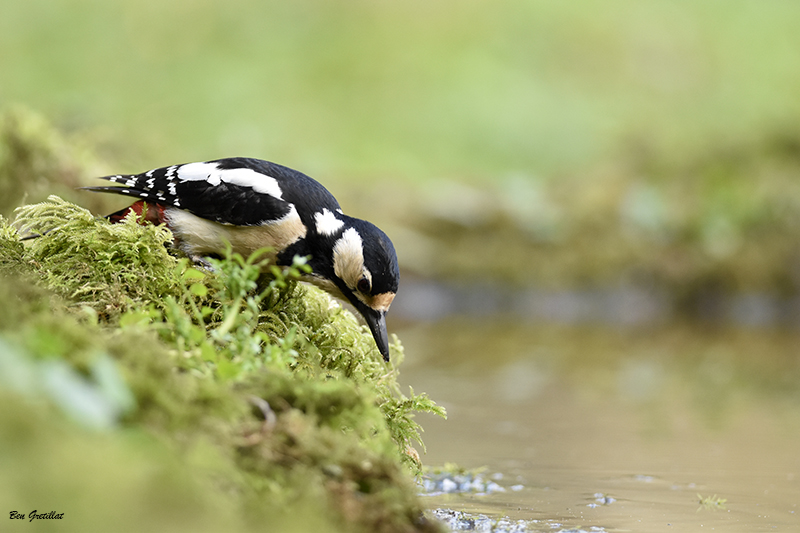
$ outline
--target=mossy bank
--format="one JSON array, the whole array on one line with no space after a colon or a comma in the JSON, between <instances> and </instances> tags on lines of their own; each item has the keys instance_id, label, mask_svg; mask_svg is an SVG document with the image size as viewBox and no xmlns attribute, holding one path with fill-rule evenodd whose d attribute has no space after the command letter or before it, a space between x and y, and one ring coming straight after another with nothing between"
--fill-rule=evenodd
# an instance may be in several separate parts
<instances>
[{"instance_id":1,"label":"mossy bank","mask_svg":"<svg viewBox=\"0 0 800 533\"><path fill-rule=\"evenodd\" d=\"M423 394L402 393L396 382L403 346L394 338L391 364L384 364L369 334L350 313L321 291L294 281L305 265L300 258L292 268L263 272L257 258L232 257L215 263L213 271L198 270L168 249L169 233L163 228L138 225L133 218L115 226L70 203L53 196L45 202L20 208L14 225L0 218L0 294L5 318L0 326L0 394L6 407L0 415L2 498L9 510L65 513L61 521L19 521L27 527L130 530L255 531L432 531L440 527L424 519L414 480L420 462L412 445L422 445L414 412L444 412ZM44 236L22 242L18 229Z\"/></svg>"}]
</instances>

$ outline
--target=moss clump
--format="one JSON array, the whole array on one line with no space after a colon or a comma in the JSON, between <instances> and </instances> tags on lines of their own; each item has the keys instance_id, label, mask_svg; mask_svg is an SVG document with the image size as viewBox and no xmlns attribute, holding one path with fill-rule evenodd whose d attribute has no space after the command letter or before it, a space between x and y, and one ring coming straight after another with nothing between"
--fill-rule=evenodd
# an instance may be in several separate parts
<instances>
[{"instance_id":1,"label":"moss clump","mask_svg":"<svg viewBox=\"0 0 800 533\"><path fill-rule=\"evenodd\" d=\"M165 227L147 228L137 224L134 218L122 224L101 224L89 211L51 195L46 202L19 208L16 224L23 234L46 234L46 238L32 240L22 257L15 255L17 270L26 270L41 280L42 285L64 296L76 304L87 305L104 315L117 316L136 302L155 301L168 295L178 296L183 287L174 272L178 261L170 256L164 245L171 241L171 235ZM13 238L6 240L8 248L18 247ZM10 259L2 262L10 267L16 263Z\"/></svg>"},{"instance_id":2,"label":"moss clump","mask_svg":"<svg viewBox=\"0 0 800 533\"><path fill-rule=\"evenodd\" d=\"M433 531L438 527L423 521L412 474L420 468L411 442L422 443L412 414L419 411L444 413L424 395L402 394L395 380L403 349L396 338L392 347L394 366L384 364L367 330L325 293L295 282L305 263L299 257L290 269L266 269L256 257L214 261L212 271L194 269L186 259L173 256L166 245L171 235L162 228L138 225L132 218L116 226L54 196L46 202L20 208L15 226L44 236L23 243L8 222L0 219L0 294L7 314L16 317L3 323L0 338L14 347L15 359L33 378L27 398L44 398L86 426L105 429L114 449L150 450L155 445L159 455L142 459L144 464L168 464L190 495L199 490L198 503L210 499L237 516L238 529L312 528L333 530L392 531ZM51 364L57 364L69 385L58 393L42 393ZM59 443L44 439L33 421L28 445L59 448ZM80 399L87 396L106 408L101 419L93 416ZM69 425L63 430L79 441L95 442L80 430ZM89 473L75 480L77 487L98 481ZM43 480L45 493L58 485ZM75 516L86 510L73 502Z\"/></svg>"}]
</instances>

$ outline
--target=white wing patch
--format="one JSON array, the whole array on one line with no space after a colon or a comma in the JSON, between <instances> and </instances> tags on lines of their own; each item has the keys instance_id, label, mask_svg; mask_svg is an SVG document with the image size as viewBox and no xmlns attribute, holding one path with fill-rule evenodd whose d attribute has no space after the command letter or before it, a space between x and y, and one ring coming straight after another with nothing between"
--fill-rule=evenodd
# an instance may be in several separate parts
<instances>
[{"instance_id":1,"label":"white wing patch","mask_svg":"<svg viewBox=\"0 0 800 533\"><path fill-rule=\"evenodd\" d=\"M364 273L363 241L357 231L353 228L348 228L336 242L333 249L333 261L335 274L346 283L349 287L354 288Z\"/></svg>"},{"instance_id":2,"label":"white wing patch","mask_svg":"<svg viewBox=\"0 0 800 533\"><path fill-rule=\"evenodd\" d=\"M210 163L199 162L197 163L191 163L180 166L177 171L177 178L183 181L207 181L212 185L219 185L220 179L217 174L218 168L216 163Z\"/></svg>"},{"instance_id":3,"label":"white wing patch","mask_svg":"<svg viewBox=\"0 0 800 533\"><path fill-rule=\"evenodd\" d=\"M211 186L216 186L223 182L243 187L252 188L255 192L272 196L278 199L282 199L282 191L277 181L271 177L248 168L224 169L219 169L216 163L197 162L183 165L177 169L177 178L183 181L207 181Z\"/></svg>"},{"instance_id":4,"label":"white wing patch","mask_svg":"<svg viewBox=\"0 0 800 533\"><path fill-rule=\"evenodd\" d=\"M247 168L239 168L237 169L228 169L219 171L221 179L226 182L244 187L250 187L256 192L269 195L282 200L282 192L278 183L274 178Z\"/></svg>"},{"instance_id":5,"label":"white wing patch","mask_svg":"<svg viewBox=\"0 0 800 533\"><path fill-rule=\"evenodd\" d=\"M335 217L333 213L324 207L323 210L314 215L317 233L330 236L336 233L344 226L344 222Z\"/></svg>"}]
</instances>

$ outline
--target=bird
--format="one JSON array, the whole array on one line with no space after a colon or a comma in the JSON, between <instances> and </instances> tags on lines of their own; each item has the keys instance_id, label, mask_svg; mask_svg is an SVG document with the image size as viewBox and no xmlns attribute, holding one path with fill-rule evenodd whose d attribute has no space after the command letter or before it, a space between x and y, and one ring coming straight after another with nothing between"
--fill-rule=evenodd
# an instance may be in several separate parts
<instances>
[{"instance_id":1,"label":"bird","mask_svg":"<svg viewBox=\"0 0 800 533\"><path fill-rule=\"evenodd\" d=\"M195 261L224 254L227 248L246 257L258 249L268 247L268 264L290 266L295 256L307 257L311 271L301 279L352 305L363 317L384 360L390 361L388 336L385 318L399 287L399 269L395 249L389 237L372 223L344 214L337 200L322 184L303 173L275 163L255 158L234 157L158 168L140 174L114 175L98 178L117 184L112 186L93 186L82 188L94 192L114 193L138 199L133 204L106 217L113 223L120 222L132 211L145 222L165 225L173 234L173 245Z\"/></svg>"}]
</instances>

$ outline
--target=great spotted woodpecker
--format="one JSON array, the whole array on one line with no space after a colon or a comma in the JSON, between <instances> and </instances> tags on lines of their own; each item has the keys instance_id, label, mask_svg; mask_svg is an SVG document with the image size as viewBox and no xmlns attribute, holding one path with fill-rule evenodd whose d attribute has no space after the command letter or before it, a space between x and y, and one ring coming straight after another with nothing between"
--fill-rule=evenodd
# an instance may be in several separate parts
<instances>
[{"instance_id":1,"label":"great spotted woodpecker","mask_svg":"<svg viewBox=\"0 0 800 533\"><path fill-rule=\"evenodd\" d=\"M111 221L118 222L132 211L155 224L165 224L174 235L174 245L196 260L222 254L228 244L245 258L259 248L270 247L269 261L281 266L290 265L295 255L310 256L311 273L304 280L353 305L364 318L384 359L390 360L385 316L398 290L399 272L394 247L387 235L371 223L345 215L333 195L318 182L302 173L274 163L250 158L229 158L212 161L170 166L134 175L115 175L101 178L121 185L86 187L91 191L115 193L139 198L133 205L107 216Z\"/></svg>"}]
</instances>

